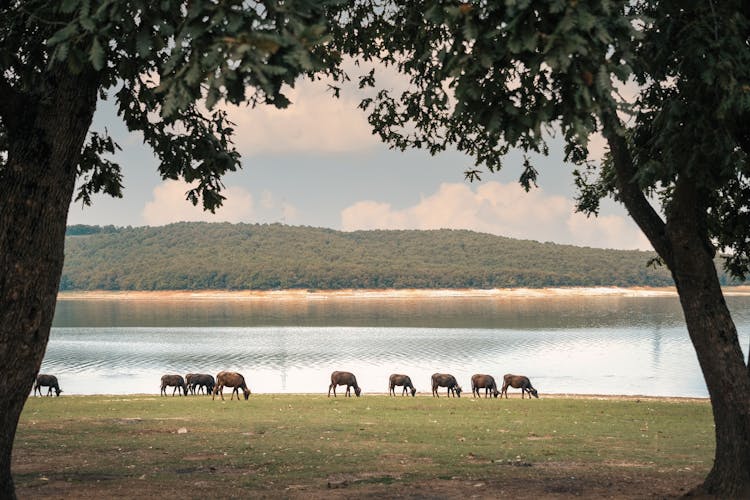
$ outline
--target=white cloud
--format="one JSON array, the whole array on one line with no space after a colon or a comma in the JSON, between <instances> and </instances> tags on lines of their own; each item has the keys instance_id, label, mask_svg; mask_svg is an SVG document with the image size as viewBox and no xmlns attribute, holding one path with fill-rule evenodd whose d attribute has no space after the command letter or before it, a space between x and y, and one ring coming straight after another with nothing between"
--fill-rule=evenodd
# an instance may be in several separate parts
<instances>
[{"instance_id":1,"label":"white cloud","mask_svg":"<svg viewBox=\"0 0 750 500\"><path fill-rule=\"evenodd\" d=\"M282 221L288 224L293 224L297 222L299 211L294 205L284 200L280 200L269 191L264 191L260 196L260 202L256 203L253 195L242 187L234 186L228 186L221 191L225 198L222 206L213 213L202 210L201 206L194 206L184 198L191 186L182 181L176 181L168 180L154 188L152 200L146 203L142 211L142 217L145 224L155 226L184 221L230 222L234 223L273 222Z\"/></svg>"},{"instance_id":2,"label":"white cloud","mask_svg":"<svg viewBox=\"0 0 750 500\"><path fill-rule=\"evenodd\" d=\"M241 187L228 187L221 192L226 198L222 206L213 213L203 210L200 204L195 206L185 199L186 193L191 187L183 181L166 181L154 188L153 193L153 199L145 204L142 213L143 218L146 224L156 226L182 221L239 222L251 221L255 215L254 204L252 195Z\"/></svg>"},{"instance_id":3,"label":"white cloud","mask_svg":"<svg viewBox=\"0 0 750 500\"><path fill-rule=\"evenodd\" d=\"M347 231L363 229L438 229L442 228L465 229L522 239L527 239L605 248L636 249L651 249L650 244L633 222L624 216L612 215L596 218L574 213L574 202L561 196L549 196L541 189L535 189L527 193L517 184L504 184L497 182L486 182L473 189L464 184L442 184L436 193L424 198L416 205L402 209L394 209L390 204L371 201L361 201L343 210L341 214L342 229Z\"/></svg>"},{"instance_id":4,"label":"white cloud","mask_svg":"<svg viewBox=\"0 0 750 500\"><path fill-rule=\"evenodd\" d=\"M376 147L380 142L372 133L365 114L356 107L360 98L350 94L343 94L339 99L333 98L323 82L300 81L294 89L289 89L287 95L293 103L285 109L278 109L272 106L262 105L255 108L244 106L223 106L228 112L228 118L236 124L234 138L237 148L243 156L248 156L266 153L311 152L320 153L335 153L364 150Z\"/></svg>"}]
</instances>

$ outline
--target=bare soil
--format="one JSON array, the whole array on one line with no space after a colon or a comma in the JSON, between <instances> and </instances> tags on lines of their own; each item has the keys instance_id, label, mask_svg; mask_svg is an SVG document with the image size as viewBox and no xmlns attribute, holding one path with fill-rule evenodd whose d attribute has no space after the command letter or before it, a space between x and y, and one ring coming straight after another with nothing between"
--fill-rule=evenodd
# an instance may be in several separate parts
<instances>
[{"instance_id":1,"label":"bare soil","mask_svg":"<svg viewBox=\"0 0 750 500\"><path fill-rule=\"evenodd\" d=\"M587 499L666 499L686 496L701 483L707 471L688 467L677 469L656 469L650 464L615 462L596 464L559 462L531 463L520 461L481 464L486 472L484 477L455 477L448 473L430 480L415 480L409 477L410 457L404 457L403 473L394 475L377 472L350 474L344 473L296 482L278 483L271 479L255 481L251 487L243 480L257 471L204 466L209 456L185 456L179 468L171 471L159 470L137 477L130 469L117 474L95 476L75 469L88 460L96 460L96 454L56 453L54 455L34 454L15 458L13 466L19 499L194 498L280 498L319 500L386 498L427 499L534 499L538 498L553 499L582 498ZM139 463L138 457L132 457L131 462ZM142 463L150 460L144 455ZM394 457L383 457L384 462Z\"/></svg>"},{"instance_id":2,"label":"bare soil","mask_svg":"<svg viewBox=\"0 0 750 500\"><path fill-rule=\"evenodd\" d=\"M311 483L287 484L267 484L261 489L250 489L236 486L232 479L248 473L237 471L213 471L187 467L176 472L182 477L178 483L160 484L145 478L138 479L117 477L80 477L74 481L43 477L34 484L25 485L17 490L20 499L83 498L287 498L312 500L358 498L455 499L459 498L484 499L510 498L515 499L530 499L534 498L561 499L573 498L600 499L678 498L684 496L702 480L702 474L691 471L645 471L637 464L617 464L605 469L594 469L586 464L548 463L543 465L530 464L518 466L509 465L500 470L496 467L487 467L487 477L477 479L455 478L438 478L428 481L411 481L391 476L385 477L376 473L355 475L344 474L323 478ZM224 476L219 482L217 476Z\"/></svg>"}]
</instances>

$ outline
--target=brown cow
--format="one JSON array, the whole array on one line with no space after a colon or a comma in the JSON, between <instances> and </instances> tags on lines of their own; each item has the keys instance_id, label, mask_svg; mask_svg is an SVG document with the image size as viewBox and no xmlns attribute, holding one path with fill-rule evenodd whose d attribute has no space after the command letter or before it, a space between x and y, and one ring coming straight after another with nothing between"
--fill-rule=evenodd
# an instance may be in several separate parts
<instances>
[{"instance_id":1,"label":"brown cow","mask_svg":"<svg viewBox=\"0 0 750 500\"><path fill-rule=\"evenodd\" d=\"M537 390L533 387L528 377L519 375L506 374L504 377L504 383L501 390L501 394L505 394L506 399L508 398L507 391L507 387L520 388L522 391L522 400L527 392L529 395L530 400L533 394L534 398L538 398Z\"/></svg>"},{"instance_id":2,"label":"brown cow","mask_svg":"<svg viewBox=\"0 0 750 500\"><path fill-rule=\"evenodd\" d=\"M232 401L236 392L239 402L239 389L242 389L244 394L244 399L247 400L251 392L247 386L244 377L240 374L236 372L222 371L216 375L216 384L214 387L212 394L212 401L217 393L217 391L220 395L222 400L224 400L223 393L223 387L234 387L230 400Z\"/></svg>"},{"instance_id":3,"label":"brown cow","mask_svg":"<svg viewBox=\"0 0 750 500\"><path fill-rule=\"evenodd\" d=\"M403 386L402 395L403 396L407 393L407 389L411 388L410 389L411 395L414 397L417 391L413 385L409 376L400 374L392 374L389 378L389 395L395 396L395 386Z\"/></svg>"},{"instance_id":4,"label":"brown cow","mask_svg":"<svg viewBox=\"0 0 750 500\"><path fill-rule=\"evenodd\" d=\"M163 375L161 378L161 395L166 396L166 387L170 386L174 387L173 392L173 397L178 389L182 389L184 391L184 395L187 396L188 394L188 389L187 385L185 381L181 375ZM179 394L180 396L183 394Z\"/></svg>"},{"instance_id":5,"label":"brown cow","mask_svg":"<svg viewBox=\"0 0 750 500\"><path fill-rule=\"evenodd\" d=\"M56 377L52 375L39 374L36 378L34 386L34 395L36 395L37 389L41 398L42 392L41 387L48 387L48 391L47 396L51 396L52 390L54 389L58 397L62 391L59 387L58 381Z\"/></svg>"},{"instance_id":6,"label":"brown cow","mask_svg":"<svg viewBox=\"0 0 750 500\"><path fill-rule=\"evenodd\" d=\"M438 387L447 387L447 396L450 397L452 392L454 396L460 398L461 388L453 375L447 374L436 373L432 375L432 392L434 397L439 397L438 391Z\"/></svg>"},{"instance_id":7,"label":"brown cow","mask_svg":"<svg viewBox=\"0 0 750 500\"><path fill-rule=\"evenodd\" d=\"M480 389L485 388L485 398L487 398L490 390L491 390L494 397L497 398L499 394L495 380L493 376L482 374L476 374L471 377L472 391L473 396L480 397Z\"/></svg>"},{"instance_id":8,"label":"brown cow","mask_svg":"<svg viewBox=\"0 0 750 500\"><path fill-rule=\"evenodd\" d=\"M334 398L336 395L336 386L341 385L347 385L345 396L351 397L350 389L353 387L357 397L360 397L361 389L358 385L355 376L351 372L339 371L334 371L331 375L331 384L329 385L328 396L330 398L331 389L333 389Z\"/></svg>"}]
</instances>

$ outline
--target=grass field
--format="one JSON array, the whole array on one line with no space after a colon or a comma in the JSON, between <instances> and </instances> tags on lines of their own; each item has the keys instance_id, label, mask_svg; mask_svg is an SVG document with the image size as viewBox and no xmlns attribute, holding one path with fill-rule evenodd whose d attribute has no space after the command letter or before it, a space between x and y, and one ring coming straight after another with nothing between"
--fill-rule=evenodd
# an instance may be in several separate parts
<instances>
[{"instance_id":1,"label":"grass field","mask_svg":"<svg viewBox=\"0 0 750 500\"><path fill-rule=\"evenodd\" d=\"M252 395L248 401L211 401L211 397L107 396L65 396L58 398L29 398L22 416L14 447L13 471L19 498L131 498L284 497L315 498L410 497L421 498L614 497L679 496L700 482L711 467L714 445L711 411L707 401L643 398L548 397L522 401L517 394L509 399L435 398L425 395L414 398L367 395L360 398L328 398L324 395Z\"/></svg>"}]
</instances>

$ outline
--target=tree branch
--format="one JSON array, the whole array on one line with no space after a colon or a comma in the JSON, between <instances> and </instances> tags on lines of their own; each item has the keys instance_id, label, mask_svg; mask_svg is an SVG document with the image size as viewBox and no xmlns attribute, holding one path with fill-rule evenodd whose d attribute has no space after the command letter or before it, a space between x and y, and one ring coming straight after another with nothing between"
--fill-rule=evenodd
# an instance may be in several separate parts
<instances>
[{"instance_id":1,"label":"tree branch","mask_svg":"<svg viewBox=\"0 0 750 500\"><path fill-rule=\"evenodd\" d=\"M603 128L602 132L609 145L616 174L616 181L620 199L633 219L649 240L656 251L668 267L672 270L673 258L671 245L666 235L666 224L648 201L636 180L636 169L625 138L620 132L623 128L614 109L603 112Z\"/></svg>"}]
</instances>

